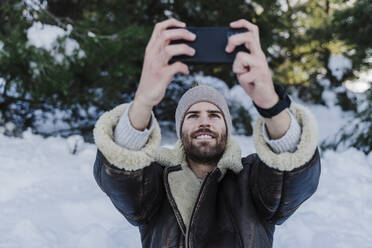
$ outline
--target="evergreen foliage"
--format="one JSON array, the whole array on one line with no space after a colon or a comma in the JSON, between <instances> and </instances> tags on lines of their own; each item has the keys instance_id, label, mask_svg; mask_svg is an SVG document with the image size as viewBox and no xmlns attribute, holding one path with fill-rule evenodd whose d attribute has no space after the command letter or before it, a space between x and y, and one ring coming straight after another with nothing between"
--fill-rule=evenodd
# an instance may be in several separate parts
<instances>
[{"instance_id":1,"label":"evergreen foliage","mask_svg":"<svg viewBox=\"0 0 372 248\"><path fill-rule=\"evenodd\" d=\"M372 36L370 35L372 31L372 19L370 14L372 13L372 2L367 0L358 0L353 6L336 12L332 20L336 36L350 47L352 52L348 56L353 62L353 75L349 78L356 79L360 71L372 70L372 45ZM362 151L367 154L372 151L372 90L370 89L359 97L349 97L346 93L339 95L340 105L344 110L355 110L355 119L339 130L336 136L332 139L327 140L322 143L323 148L341 149L347 147L354 147Z\"/></svg>"},{"instance_id":2,"label":"evergreen foliage","mask_svg":"<svg viewBox=\"0 0 372 248\"><path fill-rule=\"evenodd\" d=\"M36 132L47 135L61 135L82 134L87 141L91 141L91 132L97 118L102 113L124 102L131 100L136 90L141 73L144 51L153 29L155 23L173 17L186 22L188 26L228 26L230 22L242 18L249 20L259 26L262 49L266 54L275 81L298 89L298 96L305 101L324 104L323 91L340 87L345 81L357 79L357 73L370 68L372 23L370 15L372 6L369 0L349 1L345 0L269 1L232 0L228 1L194 0L175 1L173 0L151 1L111 0L25 0L21 1L1 0L0 5L0 99L0 126L10 123L14 123L18 132L7 132L16 135L29 127ZM171 83L175 86L168 90L164 99L154 110L162 125L172 128L177 101L188 85L176 79ZM230 65L191 66L191 73L203 72L223 80L230 88L238 83ZM30 43L30 29L41 28L59 28L60 35L49 49ZM252 120L248 111L241 106L230 106L234 125L240 134L250 135L252 131ZM339 92L337 98L343 109L355 111L364 123L370 123L370 107L363 112L357 110L358 103L345 92ZM352 61L352 69L347 70L338 78L330 67L331 56L339 53ZM56 130L40 130L40 117L50 118L50 114L69 124L65 128ZM368 131L359 138L367 148L370 143ZM330 83L327 87L319 82L327 79ZM355 146L362 146L361 141L351 143ZM364 124L371 130L371 125Z\"/></svg>"}]
</instances>

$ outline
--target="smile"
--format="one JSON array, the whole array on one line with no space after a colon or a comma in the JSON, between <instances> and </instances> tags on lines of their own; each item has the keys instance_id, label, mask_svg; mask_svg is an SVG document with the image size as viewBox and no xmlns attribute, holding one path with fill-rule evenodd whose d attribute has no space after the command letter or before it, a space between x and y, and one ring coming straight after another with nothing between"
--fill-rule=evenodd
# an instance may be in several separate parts
<instances>
[{"instance_id":1,"label":"smile","mask_svg":"<svg viewBox=\"0 0 372 248\"><path fill-rule=\"evenodd\" d=\"M208 140L213 139L213 137L209 135L200 135L195 138L198 140Z\"/></svg>"}]
</instances>

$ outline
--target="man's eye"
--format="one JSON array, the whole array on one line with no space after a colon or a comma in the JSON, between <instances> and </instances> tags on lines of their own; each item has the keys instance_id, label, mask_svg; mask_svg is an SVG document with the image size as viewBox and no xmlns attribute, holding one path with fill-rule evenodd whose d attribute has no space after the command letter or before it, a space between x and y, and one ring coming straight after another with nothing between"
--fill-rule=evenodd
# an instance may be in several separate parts
<instances>
[{"instance_id":1,"label":"man's eye","mask_svg":"<svg viewBox=\"0 0 372 248\"><path fill-rule=\"evenodd\" d=\"M189 118L193 118L198 116L196 114L192 114L187 117Z\"/></svg>"},{"instance_id":2,"label":"man's eye","mask_svg":"<svg viewBox=\"0 0 372 248\"><path fill-rule=\"evenodd\" d=\"M214 117L220 118L221 117L217 114L210 114Z\"/></svg>"}]
</instances>

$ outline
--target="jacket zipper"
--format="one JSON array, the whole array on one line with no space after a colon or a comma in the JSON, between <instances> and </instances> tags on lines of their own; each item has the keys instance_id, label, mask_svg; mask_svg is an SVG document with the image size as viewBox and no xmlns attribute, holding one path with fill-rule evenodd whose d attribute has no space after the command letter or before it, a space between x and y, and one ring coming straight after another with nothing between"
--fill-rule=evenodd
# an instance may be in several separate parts
<instances>
[{"instance_id":1,"label":"jacket zipper","mask_svg":"<svg viewBox=\"0 0 372 248\"><path fill-rule=\"evenodd\" d=\"M188 227L185 239L185 247L188 248L189 248L189 241L190 229L193 218L198 205L199 205L200 198L204 189L208 178L216 169L216 168L209 172L204 179L203 183L202 183L200 191L197 198L196 203L194 206L190 220L189 227Z\"/></svg>"}]
</instances>

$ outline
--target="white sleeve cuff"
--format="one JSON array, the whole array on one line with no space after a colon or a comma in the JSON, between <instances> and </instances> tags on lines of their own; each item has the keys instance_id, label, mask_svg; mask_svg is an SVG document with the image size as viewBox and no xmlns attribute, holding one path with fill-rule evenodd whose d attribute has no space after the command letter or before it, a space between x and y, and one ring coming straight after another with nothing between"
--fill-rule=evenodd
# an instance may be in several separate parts
<instances>
[{"instance_id":1,"label":"white sleeve cuff","mask_svg":"<svg viewBox=\"0 0 372 248\"><path fill-rule=\"evenodd\" d=\"M144 131L140 131L134 128L130 122L129 117L129 110L133 102L131 102L124 112L115 128L114 133L114 141L119 145L125 148L132 150L140 150L146 143L154 127L152 119L153 121L154 117L155 119L153 111L151 117L149 126Z\"/></svg>"},{"instance_id":2,"label":"white sleeve cuff","mask_svg":"<svg viewBox=\"0 0 372 248\"><path fill-rule=\"evenodd\" d=\"M290 116L291 120L290 121L290 126L284 136L278 139L270 139L266 129L265 123L263 121L262 127L262 131L265 142L268 144L275 153L292 152L296 151L298 145L300 141L301 133L301 128L297 120L288 108L286 110Z\"/></svg>"}]
</instances>

